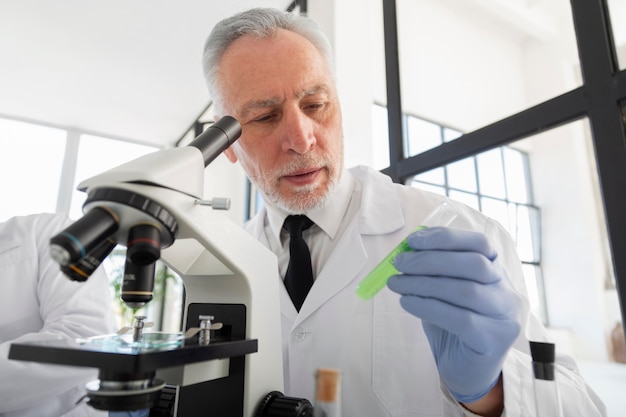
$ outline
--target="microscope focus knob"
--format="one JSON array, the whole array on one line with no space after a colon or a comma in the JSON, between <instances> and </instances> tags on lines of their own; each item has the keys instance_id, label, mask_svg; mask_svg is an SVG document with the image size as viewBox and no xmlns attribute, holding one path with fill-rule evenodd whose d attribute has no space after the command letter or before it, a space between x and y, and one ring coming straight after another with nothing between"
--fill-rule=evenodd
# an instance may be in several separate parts
<instances>
[{"instance_id":1,"label":"microscope focus knob","mask_svg":"<svg viewBox=\"0 0 626 417\"><path fill-rule=\"evenodd\" d=\"M301 398L287 397L277 391L273 391L266 395L260 403L253 417L313 417L313 407L309 401Z\"/></svg>"}]
</instances>

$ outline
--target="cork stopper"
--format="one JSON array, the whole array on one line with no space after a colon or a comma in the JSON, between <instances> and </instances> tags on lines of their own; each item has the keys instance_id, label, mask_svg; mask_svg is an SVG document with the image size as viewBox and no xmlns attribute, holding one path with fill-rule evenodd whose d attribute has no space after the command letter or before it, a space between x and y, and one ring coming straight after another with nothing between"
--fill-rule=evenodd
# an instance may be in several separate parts
<instances>
[{"instance_id":1,"label":"cork stopper","mask_svg":"<svg viewBox=\"0 0 626 417\"><path fill-rule=\"evenodd\" d=\"M321 368L316 371L316 400L324 402L331 403L339 401L340 391L340 383L341 375L339 371L335 369Z\"/></svg>"}]
</instances>

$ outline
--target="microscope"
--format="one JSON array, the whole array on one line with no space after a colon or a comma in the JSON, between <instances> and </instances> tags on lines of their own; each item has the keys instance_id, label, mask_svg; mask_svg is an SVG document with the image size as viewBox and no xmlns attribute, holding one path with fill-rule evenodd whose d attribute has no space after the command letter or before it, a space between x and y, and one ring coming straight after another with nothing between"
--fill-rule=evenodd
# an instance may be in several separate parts
<instances>
[{"instance_id":1,"label":"microscope","mask_svg":"<svg viewBox=\"0 0 626 417\"><path fill-rule=\"evenodd\" d=\"M122 298L130 307L140 307L151 300L154 281L155 262L159 259L181 276L185 289L183 320L186 331L180 334L142 333L143 322L137 321L131 340L117 334L69 342L40 342L12 344L9 359L98 368L98 379L86 385L88 404L97 409L116 411L150 409L150 416L184 417L202 415L214 415L234 417L312 416L312 405L306 400L283 395L282 351L276 256L239 226L210 206L216 202L203 200L204 168L241 135L241 126L233 117L224 116L186 146L154 152L83 181L78 188L88 194L83 207L84 216L51 239L51 253L69 279L85 282L118 243L127 247Z\"/></svg>"}]
</instances>

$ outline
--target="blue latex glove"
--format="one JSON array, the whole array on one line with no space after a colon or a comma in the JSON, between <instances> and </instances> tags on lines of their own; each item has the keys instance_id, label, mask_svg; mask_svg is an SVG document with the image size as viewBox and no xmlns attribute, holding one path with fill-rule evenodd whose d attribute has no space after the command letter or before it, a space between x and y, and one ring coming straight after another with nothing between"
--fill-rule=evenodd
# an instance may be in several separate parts
<instances>
[{"instance_id":1,"label":"blue latex glove","mask_svg":"<svg viewBox=\"0 0 626 417\"><path fill-rule=\"evenodd\" d=\"M489 392L498 381L505 355L521 330L521 298L513 289L503 269L494 261L497 255L482 233L438 227L433 227L413 233L408 239L409 246L415 250L399 254L394 261L394 266L403 274L390 277L387 285L393 291L402 295L400 302L405 310L421 319L442 380L457 401L465 403L476 401Z\"/></svg>"},{"instance_id":2,"label":"blue latex glove","mask_svg":"<svg viewBox=\"0 0 626 417\"><path fill-rule=\"evenodd\" d=\"M140 409L142 410L128 411L110 411L108 415L110 416L108 417L148 417L150 413L150 409Z\"/></svg>"}]
</instances>

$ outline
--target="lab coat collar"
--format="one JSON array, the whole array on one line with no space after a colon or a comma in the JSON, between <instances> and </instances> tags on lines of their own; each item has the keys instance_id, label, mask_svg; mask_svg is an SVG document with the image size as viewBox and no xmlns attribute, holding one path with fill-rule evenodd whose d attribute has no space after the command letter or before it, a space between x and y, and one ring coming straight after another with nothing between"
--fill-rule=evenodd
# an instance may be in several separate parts
<instances>
[{"instance_id":1,"label":"lab coat collar","mask_svg":"<svg viewBox=\"0 0 626 417\"><path fill-rule=\"evenodd\" d=\"M405 226L406 222L398 189L399 186L393 186L391 179L387 176L368 167L362 166L358 166L350 169L350 173L362 184L362 193L360 215L359 219L360 223L360 230L361 234L370 235L375 235L391 233Z\"/></svg>"}]
</instances>

